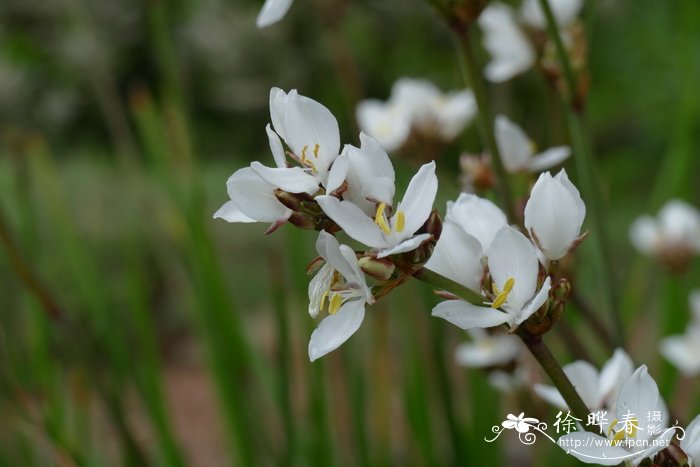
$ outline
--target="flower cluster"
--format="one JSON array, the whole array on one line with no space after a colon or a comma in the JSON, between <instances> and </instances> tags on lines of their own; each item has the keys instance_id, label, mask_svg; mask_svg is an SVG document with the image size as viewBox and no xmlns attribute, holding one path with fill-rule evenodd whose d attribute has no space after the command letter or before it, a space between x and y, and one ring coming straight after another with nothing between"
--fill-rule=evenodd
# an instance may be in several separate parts
<instances>
[{"instance_id":1,"label":"flower cluster","mask_svg":"<svg viewBox=\"0 0 700 467\"><path fill-rule=\"evenodd\" d=\"M362 130L376 139L388 151L392 152L401 148L418 139L441 142L451 142L476 116L476 105L474 97L470 90L453 91L446 94L441 92L437 87L428 81L419 79L401 78L394 84L389 99L385 102L375 99L361 101L357 108L357 119Z\"/></svg>"},{"instance_id":2,"label":"flower cluster","mask_svg":"<svg viewBox=\"0 0 700 467\"><path fill-rule=\"evenodd\" d=\"M692 312L692 317L684 334L667 337L660 342L659 348L662 355L683 373L689 376L700 374L700 290L694 290L690 295L689 301Z\"/></svg>"}]
</instances>

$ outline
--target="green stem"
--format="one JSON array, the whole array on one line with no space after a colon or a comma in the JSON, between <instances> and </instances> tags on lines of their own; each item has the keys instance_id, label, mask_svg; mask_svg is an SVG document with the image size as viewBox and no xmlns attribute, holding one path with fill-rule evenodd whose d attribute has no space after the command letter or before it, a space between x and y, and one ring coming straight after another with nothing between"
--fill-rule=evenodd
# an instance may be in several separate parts
<instances>
[{"instance_id":1,"label":"green stem","mask_svg":"<svg viewBox=\"0 0 700 467\"><path fill-rule=\"evenodd\" d=\"M574 416L582 420L587 420L589 410L564 372L540 336L533 335L521 327L515 331L549 377L564 399ZM446 291L477 305L483 305L484 300L479 294L441 275L423 268L414 275L414 277L439 289Z\"/></svg>"},{"instance_id":2,"label":"green stem","mask_svg":"<svg viewBox=\"0 0 700 467\"><path fill-rule=\"evenodd\" d=\"M583 125L583 105L578 96L578 87L573 69L548 0L538 0L545 15L547 22L547 30L555 46L557 55L563 71L563 76L567 86L566 107L565 111L567 124L569 129L576 167L584 193L587 199L594 239L592 243L594 250L594 259L598 272L599 286L602 291L606 301L606 306L614 324L616 344L620 345L623 340L622 321L617 308L616 283L608 234L605 225L603 213L604 212L600 189L595 176L593 161L586 141Z\"/></svg>"},{"instance_id":3,"label":"green stem","mask_svg":"<svg viewBox=\"0 0 700 467\"><path fill-rule=\"evenodd\" d=\"M477 104L479 125L482 136L491 155L492 165L498 180L498 186L508 219L512 222L516 221L514 199L508 174L503 165L499 148L495 137L494 124L494 117L488 101L485 84L481 74L481 68L475 54L472 41L470 37L470 29L466 27L455 26L453 29L457 46L460 52L460 68L466 82L471 88Z\"/></svg>"}]
</instances>

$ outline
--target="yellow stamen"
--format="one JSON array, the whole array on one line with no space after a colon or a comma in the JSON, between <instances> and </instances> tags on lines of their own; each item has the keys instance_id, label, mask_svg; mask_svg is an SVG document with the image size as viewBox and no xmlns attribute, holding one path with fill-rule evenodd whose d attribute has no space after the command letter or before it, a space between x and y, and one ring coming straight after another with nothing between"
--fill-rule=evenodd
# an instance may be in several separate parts
<instances>
[{"instance_id":1,"label":"yellow stamen","mask_svg":"<svg viewBox=\"0 0 700 467\"><path fill-rule=\"evenodd\" d=\"M320 145L317 143L314 148L313 153L315 158L318 158L319 150L320 149Z\"/></svg>"},{"instance_id":2,"label":"yellow stamen","mask_svg":"<svg viewBox=\"0 0 700 467\"><path fill-rule=\"evenodd\" d=\"M405 226L405 215L403 211L399 210L396 215L396 222L395 229L397 233L401 233L404 230Z\"/></svg>"},{"instance_id":3,"label":"yellow stamen","mask_svg":"<svg viewBox=\"0 0 700 467\"><path fill-rule=\"evenodd\" d=\"M302 149L301 160L302 163L305 163L306 159L306 153L308 149L308 145L304 145Z\"/></svg>"},{"instance_id":4,"label":"yellow stamen","mask_svg":"<svg viewBox=\"0 0 700 467\"><path fill-rule=\"evenodd\" d=\"M502 291L498 292L498 288L494 283L493 288L497 295L491 305L492 308L499 308L505 304L508 298L508 297L514 286L514 278L510 277L505 283Z\"/></svg>"},{"instance_id":5,"label":"yellow stamen","mask_svg":"<svg viewBox=\"0 0 700 467\"><path fill-rule=\"evenodd\" d=\"M331 290L327 290L322 294L319 305L319 309L323 309L324 305L330 291Z\"/></svg>"},{"instance_id":6,"label":"yellow stamen","mask_svg":"<svg viewBox=\"0 0 700 467\"><path fill-rule=\"evenodd\" d=\"M391 230L387 222L385 215L386 203L380 203L377 208L375 218L375 222L380 228L383 232L387 234L391 233Z\"/></svg>"},{"instance_id":7,"label":"yellow stamen","mask_svg":"<svg viewBox=\"0 0 700 467\"><path fill-rule=\"evenodd\" d=\"M328 313L331 315L336 314L339 309L342 303L342 297L341 295L336 293L331 296L329 303L329 308Z\"/></svg>"}]
</instances>

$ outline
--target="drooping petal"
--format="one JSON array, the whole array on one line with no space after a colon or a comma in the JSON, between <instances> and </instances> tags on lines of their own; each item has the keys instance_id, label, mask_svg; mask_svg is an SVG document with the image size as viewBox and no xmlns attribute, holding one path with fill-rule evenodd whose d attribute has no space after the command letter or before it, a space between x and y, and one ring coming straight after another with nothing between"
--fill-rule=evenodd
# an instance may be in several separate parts
<instances>
[{"instance_id":1,"label":"drooping petal","mask_svg":"<svg viewBox=\"0 0 700 467\"><path fill-rule=\"evenodd\" d=\"M364 318L365 312L365 302L359 299L346 301L335 314L329 315L322 320L312 334L310 340L308 350L309 358L312 362L319 358L336 349L351 337L359 328Z\"/></svg>"},{"instance_id":2,"label":"drooping petal","mask_svg":"<svg viewBox=\"0 0 700 467\"><path fill-rule=\"evenodd\" d=\"M341 227L352 238L372 248L384 248L390 246L383 237L379 228L370 217L367 216L359 207L348 201L341 201L332 196L325 195L316 197L316 200L328 217Z\"/></svg>"},{"instance_id":3,"label":"drooping petal","mask_svg":"<svg viewBox=\"0 0 700 467\"><path fill-rule=\"evenodd\" d=\"M538 172L552 168L560 164L571 155L571 149L567 146L558 146L546 150L534 156L530 161L527 168L533 172Z\"/></svg>"},{"instance_id":4,"label":"drooping petal","mask_svg":"<svg viewBox=\"0 0 700 467\"><path fill-rule=\"evenodd\" d=\"M613 446L607 438L596 434L585 431L575 431L563 436L559 438L557 444L566 452L582 462L590 464L607 465L617 465L627 460L631 459L633 455L620 446Z\"/></svg>"},{"instance_id":5,"label":"drooping petal","mask_svg":"<svg viewBox=\"0 0 700 467\"><path fill-rule=\"evenodd\" d=\"M547 276L545 279L540 289L530 301L525 304L519 312L514 312L510 322L511 326L517 326L526 320L542 306L547 301L549 292L551 288L551 277Z\"/></svg>"},{"instance_id":6,"label":"drooping petal","mask_svg":"<svg viewBox=\"0 0 700 467\"><path fill-rule=\"evenodd\" d=\"M316 250L321 257L324 258L331 268L339 272L347 281L352 282L357 279L355 271L341 251L341 246L337 239L332 235L325 231L320 231L316 243ZM357 263L356 258L353 262Z\"/></svg>"},{"instance_id":7,"label":"drooping petal","mask_svg":"<svg viewBox=\"0 0 700 467\"><path fill-rule=\"evenodd\" d=\"M528 168L532 157L532 150L531 141L520 127L503 115L497 115L495 122L495 135L503 164L509 172L516 172Z\"/></svg>"},{"instance_id":8,"label":"drooping petal","mask_svg":"<svg viewBox=\"0 0 700 467\"><path fill-rule=\"evenodd\" d=\"M307 97L300 95L292 90L288 96L284 117L284 124L287 143L295 154L300 157L306 150L306 157L313 161L319 171L325 171L339 154L340 144L338 123L332 113L323 105Z\"/></svg>"},{"instance_id":9,"label":"drooping petal","mask_svg":"<svg viewBox=\"0 0 700 467\"><path fill-rule=\"evenodd\" d=\"M259 222L274 222L282 219L286 219L291 215L292 211L287 208L278 201L274 194L274 187L265 181L255 172L251 168L248 167L237 170L227 181L227 189L229 196L233 202L243 214L249 218Z\"/></svg>"},{"instance_id":10,"label":"drooping petal","mask_svg":"<svg viewBox=\"0 0 700 467\"><path fill-rule=\"evenodd\" d=\"M465 301L459 300L448 300L438 304L432 311L432 316L442 318L451 323L463 329L478 328L488 328L500 325L506 322L508 318L507 314L495 309L488 307L477 306Z\"/></svg>"},{"instance_id":11,"label":"drooping petal","mask_svg":"<svg viewBox=\"0 0 700 467\"><path fill-rule=\"evenodd\" d=\"M472 194L462 193L454 203L448 203L446 221L452 221L459 225L465 232L473 236L481 243L483 252L488 251L495 235L503 226L507 225L507 220L505 215L501 209L492 202L488 200Z\"/></svg>"},{"instance_id":12,"label":"drooping petal","mask_svg":"<svg viewBox=\"0 0 700 467\"><path fill-rule=\"evenodd\" d=\"M479 24L483 31L483 38L484 46L491 55L492 59L485 68L484 72L487 79L494 82L504 82L516 75L526 71L531 68L535 61L535 53L527 38L517 24L511 8L503 4L493 3L483 11L478 20Z\"/></svg>"},{"instance_id":13,"label":"drooping petal","mask_svg":"<svg viewBox=\"0 0 700 467\"><path fill-rule=\"evenodd\" d=\"M430 239L433 235L426 233L424 234L416 235L400 242L399 244L386 248L380 249L377 254L377 258L383 258L391 255L396 254L402 253L414 250L424 242Z\"/></svg>"},{"instance_id":14,"label":"drooping petal","mask_svg":"<svg viewBox=\"0 0 700 467\"><path fill-rule=\"evenodd\" d=\"M309 304L308 311L311 317L316 317L319 313L322 307L326 294L330 287L334 270L332 266L326 262L310 281L308 288Z\"/></svg>"},{"instance_id":15,"label":"drooping petal","mask_svg":"<svg viewBox=\"0 0 700 467\"><path fill-rule=\"evenodd\" d=\"M286 14L290 8L294 0L266 0L256 20L256 24L258 28L264 28L281 20Z\"/></svg>"},{"instance_id":16,"label":"drooping petal","mask_svg":"<svg viewBox=\"0 0 700 467\"><path fill-rule=\"evenodd\" d=\"M509 226L502 227L494 238L487 254L490 273L495 284L502 290L504 285L510 278L514 278L514 284L506 303L506 309L512 308L517 312L521 310L525 304L531 300L536 290L539 262L533 245L522 233Z\"/></svg>"},{"instance_id":17,"label":"drooping petal","mask_svg":"<svg viewBox=\"0 0 700 467\"><path fill-rule=\"evenodd\" d=\"M319 188L319 180L299 167L281 168L273 168L267 167L257 161L251 162L251 168L264 180L271 185L291 193L306 193L311 195L317 192Z\"/></svg>"},{"instance_id":18,"label":"drooping petal","mask_svg":"<svg viewBox=\"0 0 700 467\"><path fill-rule=\"evenodd\" d=\"M655 382L648 373L646 365L643 365L636 369L632 375L623 385L619 393L616 405L617 420L623 420L627 414L633 414L639 420L649 412L657 411L661 413L661 420L659 424L664 427L667 426L668 414L664 401L660 396L658 388ZM649 439L650 435L648 431L644 430L638 430L637 439Z\"/></svg>"},{"instance_id":19,"label":"drooping petal","mask_svg":"<svg viewBox=\"0 0 700 467\"><path fill-rule=\"evenodd\" d=\"M425 266L428 269L438 273L466 287L476 291L481 289L480 285L484 274L484 268L481 261L482 251L481 245L476 238L468 234L453 222L448 219L443 225L443 230L431 256Z\"/></svg>"},{"instance_id":20,"label":"drooping petal","mask_svg":"<svg viewBox=\"0 0 700 467\"><path fill-rule=\"evenodd\" d=\"M435 161L423 165L410 181L402 201L398 206L396 212L403 211L405 218L404 235L409 236L416 232L426 221L431 212L437 191L438 181L435 172Z\"/></svg>"},{"instance_id":21,"label":"drooping petal","mask_svg":"<svg viewBox=\"0 0 700 467\"><path fill-rule=\"evenodd\" d=\"M284 114L288 100L288 94L280 88L274 87L270 89L269 103L270 113L272 125L275 131L282 139L286 140L286 134L284 126Z\"/></svg>"},{"instance_id":22,"label":"drooping petal","mask_svg":"<svg viewBox=\"0 0 700 467\"><path fill-rule=\"evenodd\" d=\"M281 142L279 137L272 129L269 124L266 127L266 132L268 137L269 143L273 156L275 163L278 168L286 168L285 155L284 150Z\"/></svg>"},{"instance_id":23,"label":"drooping petal","mask_svg":"<svg viewBox=\"0 0 700 467\"><path fill-rule=\"evenodd\" d=\"M233 201L227 201L223 206L214 213L213 218L220 218L228 222L233 223L252 223L257 221L243 214Z\"/></svg>"}]
</instances>

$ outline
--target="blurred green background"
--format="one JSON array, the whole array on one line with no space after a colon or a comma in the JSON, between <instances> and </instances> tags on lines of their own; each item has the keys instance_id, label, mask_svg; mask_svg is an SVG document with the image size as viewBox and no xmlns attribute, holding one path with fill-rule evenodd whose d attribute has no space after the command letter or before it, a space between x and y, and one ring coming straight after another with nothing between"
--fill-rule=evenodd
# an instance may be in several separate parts
<instances>
[{"instance_id":1,"label":"blurred green background","mask_svg":"<svg viewBox=\"0 0 700 467\"><path fill-rule=\"evenodd\" d=\"M423 1L297 0L283 22L261 31L254 24L262 0L2 0L0 7L0 305L3 320L0 335L0 466L445 465L559 465L576 462L547 442L526 448L506 435L493 445L482 440L508 413L529 409L527 414L553 420L553 412L528 391L503 396L489 385L485 373L456 366L452 351L466 334L429 316L436 298L425 284L411 283L373 307L360 331L341 349L310 365L306 356L307 339L315 324L306 312L306 265L313 257L314 234L286 226L266 237L263 224L231 225L210 217L227 198L224 185L230 173L254 160L271 161L265 130L269 88L295 89L329 107L339 120L343 143L357 142L354 106L363 97L387 98L393 81L404 76L430 79L444 90L464 87L449 31L429 5ZM587 125L604 196L629 351L659 376L662 365L657 350L660 315L671 306L688 316L687 292L700 284L697 264L684 278L670 278L657 264L634 255L626 233L631 220L677 195L698 205L700 157L700 3L691 1L587 1L583 19L588 31L591 85ZM568 141L561 106L535 71L490 89L495 108L518 121L542 148ZM459 154L483 148L474 124L455 143L424 157L437 159L441 186L437 208L458 194ZM611 354L571 313L565 317L598 366ZM595 307L598 298L586 243L578 256L577 281ZM665 394L688 412L700 402L690 382ZM547 339L562 364L573 360L556 331ZM411 161L396 159L400 193L416 166Z\"/></svg>"}]
</instances>

